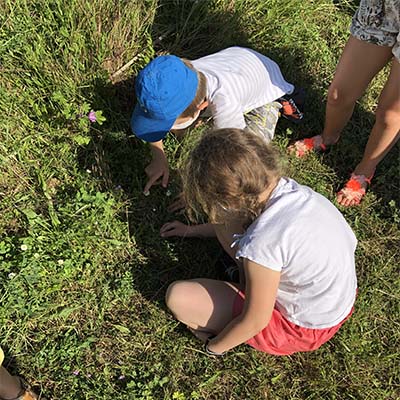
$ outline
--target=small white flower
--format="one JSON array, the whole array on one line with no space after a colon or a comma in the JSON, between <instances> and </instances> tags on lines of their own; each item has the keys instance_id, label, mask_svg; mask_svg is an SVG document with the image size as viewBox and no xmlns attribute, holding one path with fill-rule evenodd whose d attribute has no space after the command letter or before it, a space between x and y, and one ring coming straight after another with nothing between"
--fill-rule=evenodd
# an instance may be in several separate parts
<instances>
[{"instance_id":1,"label":"small white flower","mask_svg":"<svg viewBox=\"0 0 400 400\"><path fill-rule=\"evenodd\" d=\"M86 169L86 172L89 174L91 174L92 171L90 169Z\"/></svg>"},{"instance_id":2,"label":"small white flower","mask_svg":"<svg viewBox=\"0 0 400 400\"><path fill-rule=\"evenodd\" d=\"M22 251L26 251L28 248L29 247L25 244L22 244L20 247Z\"/></svg>"},{"instance_id":3,"label":"small white flower","mask_svg":"<svg viewBox=\"0 0 400 400\"><path fill-rule=\"evenodd\" d=\"M168 190L166 192L166 196L169 197L170 197L172 193L170 192L172 191Z\"/></svg>"},{"instance_id":4,"label":"small white flower","mask_svg":"<svg viewBox=\"0 0 400 400\"><path fill-rule=\"evenodd\" d=\"M8 278L11 279L13 279L17 274L12 272L8 274Z\"/></svg>"},{"instance_id":5,"label":"small white flower","mask_svg":"<svg viewBox=\"0 0 400 400\"><path fill-rule=\"evenodd\" d=\"M64 260L60 259L57 261L58 265L60 265L60 266L64 264Z\"/></svg>"}]
</instances>

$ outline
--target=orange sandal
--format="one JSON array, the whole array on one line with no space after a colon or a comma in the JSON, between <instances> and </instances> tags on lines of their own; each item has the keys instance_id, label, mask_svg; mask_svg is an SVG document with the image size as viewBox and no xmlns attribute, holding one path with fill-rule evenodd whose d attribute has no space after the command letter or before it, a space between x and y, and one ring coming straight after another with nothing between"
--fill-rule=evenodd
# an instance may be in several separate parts
<instances>
[{"instance_id":1,"label":"orange sandal","mask_svg":"<svg viewBox=\"0 0 400 400\"><path fill-rule=\"evenodd\" d=\"M324 152L327 150L327 146L323 142L322 135L317 135L310 138L306 138L301 140L296 141L294 144L289 147L289 152L294 153L296 157L302 157L309 153L313 151L316 152Z\"/></svg>"},{"instance_id":2,"label":"orange sandal","mask_svg":"<svg viewBox=\"0 0 400 400\"><path fill-rule=\"evenodd\" d=\"M344 187L337 193L337 202L343 206L359 205L363 197L365 196L367 188L370 184L373 177L373 173L369 178L364 175L357 175L352 172L350 179L346 183Z\"/></svg>"}]
</instances>

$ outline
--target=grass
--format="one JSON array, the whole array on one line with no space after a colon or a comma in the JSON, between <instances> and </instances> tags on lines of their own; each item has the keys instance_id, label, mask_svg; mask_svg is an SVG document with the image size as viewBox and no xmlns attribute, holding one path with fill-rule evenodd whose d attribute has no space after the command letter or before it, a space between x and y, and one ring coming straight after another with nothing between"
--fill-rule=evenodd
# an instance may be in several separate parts
<instances>
[{"instance_id":1,"label":"grass","mask_svg":"<svg viewBox=\"0 0 400 400\"><path fill-rule=\"evenodd\" d=\"M199 343L167 313L163 298L167 285L175 279L215 275L212 267L220 249L213 241L181 240L162 241L157 234L161 225L174 217L165 210L171 200L160 187L153 190L149 198L141 195L145 181L144 168L149 159L148 147L133 137L128 128L134 100L132 83L135 75L154 55L168 52L193 58L236 44L247 45L272 57L280 64L287 79L308 89L307 121L299 127L280 121L275 141L283 153L289 139L322 129L325 95L338 58L348 35L348 27L356 2L341 0L236 1L126 0L122 2L70 0L1 0L0 33L0 250L1 301L0 310L1 344L6 353L5 365L13 372L24 375L47 399L395 399L399 397L399 246L400 242L399 147L395 147L380 165L373 186L360 207L342 211L358 236L357 267L359 290L355 314L334 339L316 352L279 358L257 353L242 345L222 360L210 360L201 351ZM360 157L373 122L373 108L388 71L382 71L360 102L340 144L327 155L301 160L287 159L288 174L331 199ZM166 145L171 164L176 169L180 153L189 144L170 137ZM91 124L85 116L92 108L106 120ZM174 172L170 191L179 193L179 182ZM133 63L126 71L113 75L132 58Z\"/></svg>"}]
</instances>

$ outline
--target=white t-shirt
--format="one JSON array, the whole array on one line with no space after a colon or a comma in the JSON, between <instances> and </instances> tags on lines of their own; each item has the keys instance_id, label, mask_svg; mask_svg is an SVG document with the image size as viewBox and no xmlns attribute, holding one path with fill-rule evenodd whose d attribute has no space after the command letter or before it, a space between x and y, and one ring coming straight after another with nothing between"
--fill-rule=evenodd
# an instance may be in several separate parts
<instances>
[{"instance_id":1,"label":"white t-shirt","mask_svg":"<svg viewBox=\"0 0 400 400\"><path fill-rule=\"evenodd\" d=\"M215 128L235 128L244 129L246 125L244 118L244 113L271 102L288 93L292 93L294 89L293 85L285 81L277 63L265 56L250 49L238 47L231 47L214 54L192 61L193 66L205 75L207 82L207 97Z\"/></svg>"},{"instance_id":2,"label":"white t-shirt","mask_svg":"<svg viewBox=\"0 0 400 400\"><path fill-rule=\"evenodd\" d=\"M285 318L297 325L308 328L320 329L335 326L347 316L354 304L357 285L354 254L357 243L357 239L342 215L331 202L321 195L289 178L281 178L262 213L238 240L237 258L243 257L276 271L282 271L275 306Z\"/></svg>"}]
</instances>

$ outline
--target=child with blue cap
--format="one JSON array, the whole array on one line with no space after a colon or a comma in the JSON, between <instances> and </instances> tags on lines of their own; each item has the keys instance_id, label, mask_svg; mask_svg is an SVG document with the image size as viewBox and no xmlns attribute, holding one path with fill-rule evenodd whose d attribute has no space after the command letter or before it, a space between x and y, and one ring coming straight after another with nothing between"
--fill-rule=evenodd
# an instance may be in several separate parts
<instances>
[{"instance_id":1,"label":"child with blue cap","mask_svg":"<svg viewBox=\"0 0 400 400\"><path fill-rule=\"evenodd\" d=\"M139 73L135 83L137 102L131 121L131 127L136 136L150 143L152 151L152 160L146 169L148 180L144 189L145 195L160 178L162 186L167 187L169 176L168 164L164 151L162 142L169 130L179 130L187 128L199 117L201 111L205 109L210 113L215 128L232 128L247 129L263 137L267 142L272 139L280 108L284 110L283 115L296 122L304 116L289 95L294 92L294 86L285 80L277 64L266 56L247 48L231 47L214 54L206 56L190 62L171 55L160 56L153 60Z\"/></svg>"}]
</instances>

